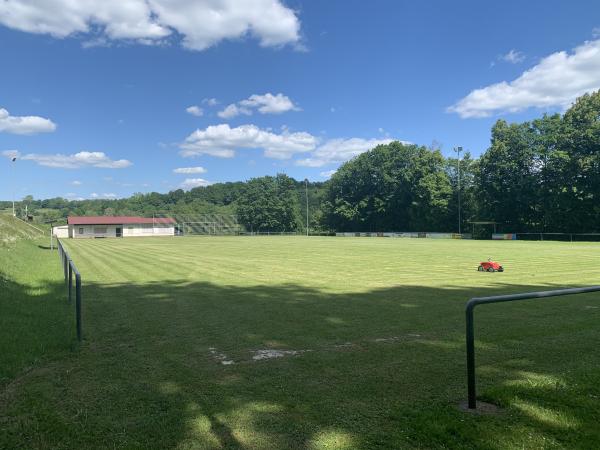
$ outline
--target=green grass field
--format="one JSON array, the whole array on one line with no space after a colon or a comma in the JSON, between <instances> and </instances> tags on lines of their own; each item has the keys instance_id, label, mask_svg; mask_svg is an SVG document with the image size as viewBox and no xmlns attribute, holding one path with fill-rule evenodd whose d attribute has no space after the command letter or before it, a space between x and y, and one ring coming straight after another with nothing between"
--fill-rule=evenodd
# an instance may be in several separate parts
<instances>
[{"instance_id":1,"label":"green grass field","mask_svg":"<svg viewBox=\"0 0 600 450\"><path fill-rule=\"evenodd\" d=\"M29 243L19 243L11 260L31 270L9 270L2 276L14 291L24 291L23 298L2 297L2 309L9 305L14 318L0 333L3 338L14 336L10 345L3 345L0 364L11 368L2 372L0 407L0 448L338 449L407 448L519 449L526 448L600 448L600 295L586 295L479 307L476 312L478 383L480 399L500 405L501 412L491 415L468 415L456 407L465 397L464 305L470 297L600 283L600 244L582 243L462 241L411 239L266 237L209 237L201 238L147 238L112 240L64 240L83 276L83 344L74 345L73 307L66 304L57 255ZM490 257L502 262L505 273L478 273L477 263ZM53 343L47 349L31 348L37 341ZM34 334L20 345L19 333Z\"/></svg>"}]
</instances>

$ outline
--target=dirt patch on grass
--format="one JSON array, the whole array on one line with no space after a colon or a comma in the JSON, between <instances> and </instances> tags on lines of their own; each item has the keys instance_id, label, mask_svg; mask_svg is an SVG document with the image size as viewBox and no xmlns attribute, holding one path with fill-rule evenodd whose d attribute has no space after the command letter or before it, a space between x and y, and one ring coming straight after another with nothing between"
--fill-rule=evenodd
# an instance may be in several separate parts
<instances>
[{"instance_id":1,"label":"dirt patch on grass","mask_svg":"<svg viewBox=\"0 0 600 450\"><path fill-rule=\"evenodd\" d=\"M255 350L252 359L255 361L266 360L285 357L286 356L290 356L297 355L308 352L313 350L285 350L265 349L260 350Z\"/></svg>"},{"instance_id":2,"label":"dirt patch on grass","mask_svg":"<svg viewBox=\"0 0 600 450\"><path fill-rule=\"evenodd\" d=\"M409 339L417 339L421 337L423 337L419 334L410 333L403 336L394 336L382 338L377 338L373 340L374 342L381 343L387 343L396 342Z\"/></svg>"},{"instance_id":3,"label":"dirt patch on grass","mask_svg":"<svg viewBox=\"0 0 600 450\"><path fill-rule=\"evenodd\" d=\"M224 353L217 351L217 349L213 347L209 347L209 351L214 359L219 362L223 365L232 365L236 363L232 360Z\"/></svg>"}]
</instances>

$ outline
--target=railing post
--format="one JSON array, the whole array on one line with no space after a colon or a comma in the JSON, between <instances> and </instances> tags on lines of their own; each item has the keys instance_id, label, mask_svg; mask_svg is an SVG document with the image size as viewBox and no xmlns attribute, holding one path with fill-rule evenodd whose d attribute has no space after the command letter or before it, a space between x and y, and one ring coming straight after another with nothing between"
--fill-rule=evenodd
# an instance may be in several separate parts
<instances>
[{"instance_id":1,"label":"railing post","mask_svg":"<svg viewBox=\"0 0 600 450\"><path fill-rule=\"evenodd\" d=\"M68 301L70 305L72 301L72 275L73 273L72 266L73 265L69 264L68 279Z\"/></svg>"},{"instance_id":2,"label":"railing post","mask_svg":"<svg viewBox=\"0 0 600 450\"><path fill-rule=\"evenodd\" d=\"M476 391L475 368L474 334L473 312L475 304L468 304L466 310L466 336L467 358L468 397L468 409L476 409Z\"/></svg>"},{"instance_id":3,"label":"railing post","mask_svg":"<svg viewBox=\"0 0 600 450\"><path fill-rule=\"evenodd\" d=\"M82 340L82 320L81 315L82 317L81 310L81 277L79 273L76 273L76 325L78 342Z\"/></svg>"},{"instance_id":4,"label":"railing post","mask_svg":"<svg viewBox=\"0 0 600 450\"><path fill-rule=\"evenodd\" d=\"M466 305L466 333L467 367L468 401L468 409L474 410L477 406L476 397L475 362L474 333L474 308L479 304L483 305L492 303L507 302L535 299L548 298L560 296L600 292L600 285L577 288L570 288L555 290L493 296L489 297L476 297L469 300Z\"/></svg>"},{"instance_id":5,"label":"railing post","mask_svg":"<svg viewBox=\"0 0 600 450\"><path fill-rule=\"evenodd\" d=\"M69 263L68 259L64 256L63 257L63 270L65 282L65 284L68 280L68 274L67 267L69 264Z\"/></svg>"}]
</instances>

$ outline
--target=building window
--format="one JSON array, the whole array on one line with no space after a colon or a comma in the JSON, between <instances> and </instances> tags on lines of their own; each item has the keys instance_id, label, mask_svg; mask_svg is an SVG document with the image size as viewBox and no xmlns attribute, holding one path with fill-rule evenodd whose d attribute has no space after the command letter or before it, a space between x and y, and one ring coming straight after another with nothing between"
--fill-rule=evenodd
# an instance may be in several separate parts
<instances>
[{"instance_id":1,"label":"building window","mask_svg":"<svg viewBox=\"0 0 600 450\"><path fill-rule=\"evenodd\" d=\"M94 234L106 234L107 232L107 227L94 227Z\"/></svg>"},{"instance_id":2,"label":"building window","mask_svg":"<svg viewBox=\"0 0 600 450\"><path fill-rule=\"evenodd\" d=\"M80 234L84 234L84 229L83 227L79 227L78 232Z\"/></svg>"}]
</instances>

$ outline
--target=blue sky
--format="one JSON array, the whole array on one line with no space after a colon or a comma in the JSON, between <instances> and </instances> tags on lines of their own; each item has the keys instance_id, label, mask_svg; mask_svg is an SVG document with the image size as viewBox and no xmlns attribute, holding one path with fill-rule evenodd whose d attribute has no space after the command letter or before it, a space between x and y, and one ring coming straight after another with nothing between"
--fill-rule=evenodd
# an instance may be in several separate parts
<instances>
[{"instance_id":1,"label":"blue sky","mask_svg":"<svg viewBox=\"0 0 600 450\"><path fill-rule=\"evenodd\" d=\"M587 1L545 1L488 3L479 1L396 1L210 0L130 0L128 9L119 0L106 0L98 10L97 2L57 0L10 0L0 3L0 153L0 199L31 194L38 198L58 196L69 198L124 197L132 193L168 190L284 172L298 179L325 180L342 162L380 142L395 139L428 145L437 140L446 155L459 144L477 156L488 147L491 125L500 117L514 122L565 109L580 94L600 88L600 3Z\"/></svg>"}]
</instances>

